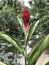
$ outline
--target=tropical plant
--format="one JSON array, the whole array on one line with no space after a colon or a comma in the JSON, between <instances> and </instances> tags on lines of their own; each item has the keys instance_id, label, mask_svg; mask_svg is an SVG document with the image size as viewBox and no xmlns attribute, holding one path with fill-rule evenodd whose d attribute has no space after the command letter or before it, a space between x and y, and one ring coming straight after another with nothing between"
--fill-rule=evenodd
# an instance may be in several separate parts
<instances>
[{"instance_id":1,"label":"tropical plant","mask_svg":"<svg viewBox=\"0 0 49 65\"><path fill-rule=\"evenodd\" d=\"M42 25L39 25L38 30L39 30L41 31L37 31L38 33L41 32L42 33L43 31L44 34L47 33L45 34L49 33L49 1L47 0L30 0L29 2L31 9L30 7L30 12L32 16L32 17L31 21L33 21L31 22L36 21L41 19L41 23L40 24ZM41 26L41 29L40 28Z\"/></svg>"},{"instance_id":2,"label":"tropical plant","mask_svg":"<svg viewBox=\"0 0 49 65\"><path fill-rule=\"evenodd\" d=\"M35 21L37 22L33 25L35 26L31 25L28 32L27 39L25 36L25 41L24 46L25 44L25 49L21 47L23 46L19 45L21 44L18 40L11 36L5 33L1 32L0 33L0 37L4 38L6 40L10 43L16 48L20 51L18 52L21 52L25 58L25 63L28 61L28 65L34 65L35 62L41 54L49 45L49 35L48 35L43 39L42 40L36 47L35 49L34 47L34 49L31 53L28 58L28 60L27 59L27 55L26 51L27 53L26 48L27 44L34 32L36 28L39 23L39 21ZM19 20L20 20L20 19L19 18Z\"/></svg>"},{"instance_id":3,"label":"tropical plant","mask_svg":"<svg viewBox=\"0 0 49 65\"><path fill-rule=\"evenodd\" d=\"M35 19L35 22L31 23L27 28L26 30L25 26L23 26L24 23L22 21L19 17L19 16L18 14L17 18L22 29L25 35L24 38L24 42L23 42L25 46L26 47L22 47L21 45L21 41L20 43L19 40L8 34L4 32L0 32L0 37L1 37L10 43L17 49L18 49L20 53L24 56L25 60L25 65L34 65L34 64L37 60L38 58L42 53L49 45L49 35L45 36L37 45L34 49L34 51L33 49L29 55L28 57L27 53L27 49L26 49L29 41L33 35L38 26L39 22L40 24L41 18L37 19L37 22ZM26 18L25 19L28 21ZM35 0L35 2L36 2L36 1ZM34 12L35 12L35 11L34 10ZM23 11L23 13L24 13L24 12ZM25 13L26 13L26 12L25 11ZM27 14L28 16L28 13ZM24 16L23 15L23 17L24 17ZM29 19L29 18L28 17L28 19ZM25 22L25 21L24 20L24 22ZM27 24L28 26L28 23Z\"/></svg>"}]
</instances>

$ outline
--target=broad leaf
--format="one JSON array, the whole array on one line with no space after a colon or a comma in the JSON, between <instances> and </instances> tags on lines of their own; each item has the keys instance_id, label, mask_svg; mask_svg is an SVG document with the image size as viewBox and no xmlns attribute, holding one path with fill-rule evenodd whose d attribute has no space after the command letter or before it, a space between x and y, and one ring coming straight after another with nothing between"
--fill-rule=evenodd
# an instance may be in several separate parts
<instances>
[{"instance_id":1,"label":"broad leaf","mask_svg":"<svg viewBox=\"0 0 49 65\"><path fill-rule=\"evenodd\" d=\"M27 38L26 42L28 42L33 34L35 30L36 29L38 24L39 24L39 19L34 25L32 24L29 29Z\"/></svg>"},{"instance_id":2,"label":"broad leaf","mask_svg":"<svg viewBox=\"0 0 49 65\"><path fill-rule=\"evenodd\" d=\"M20 44L22 44L20 42L11 36L6 34L2 32L0 32L0 37L1 37L8 41L9 42L15 47L24 55L24 50Z\"/></svg>"},{"instance_id":3,"label":"broad leaf","mask_svg":"<svg viewBox=\"0 0 49 65\"><path fill-rule=\"evenodd\" d=\"M7 65L2 62L0 62L0 65Z\"/></svg>"},{"instance_id":4,"label":"broad leaf","mask_svg":"<svg viewBox=\"0 0 49 65\"><path fill-rule=\"evenodd\" d=\"M32 52L29 57L28 60L28 65L30 65L34 64L37 60L38 58L41 54L49 45L49 35L47 35L45 39L40 42Z\"/></svg>"}]
</instances>

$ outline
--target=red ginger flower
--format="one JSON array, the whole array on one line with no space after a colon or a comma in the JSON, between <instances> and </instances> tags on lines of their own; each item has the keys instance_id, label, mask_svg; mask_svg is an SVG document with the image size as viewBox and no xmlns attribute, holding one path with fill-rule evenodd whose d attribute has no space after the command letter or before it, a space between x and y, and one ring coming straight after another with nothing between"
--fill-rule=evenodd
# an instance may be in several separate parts
<instances>
[{"instance_id":1,"label":"red ginger flower","mask_svg":"<svg viewBox=\"0 0 49 65\"><path fill-rule=\"evenodd\" d=\"M25 31L27 31L29 22L30 16L29 12L27 7L24 7L22 11L23 13L22 14L22 18L24 22L24 27Z\"/></svg>"}]
</instances>

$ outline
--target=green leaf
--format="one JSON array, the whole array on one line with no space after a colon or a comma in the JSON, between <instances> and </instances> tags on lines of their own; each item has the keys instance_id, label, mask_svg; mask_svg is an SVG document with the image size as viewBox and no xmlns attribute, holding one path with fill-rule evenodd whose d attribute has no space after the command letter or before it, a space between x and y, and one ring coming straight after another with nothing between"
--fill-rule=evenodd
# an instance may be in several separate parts
<instances>
[{"instance_id":1,"label":"green leaf","mask_svg":"<svg viewBox=\"0 0 49 65\"><path fill-rule=\"evenodd\" d=\"M38 24L39 24L39 19L34 25L32 24L29 29L27 38L26 42L28 42L33 34L35 30L36 29Z\"/></svg>"},{"instance_id":2,"label":"green leaf","mask_svg":"<svg viewBox=\"0 0 49 65\"><path fill-rule=\"evenodd\" d=\"M22 28L22 24L23 24L20 18L18 17L17 17L20 25Z\"/></svg>"},{"instance_id":3,"label":"green leaf","mask_svg":"<svg viewBox=\"0 0 49 65\"><path fill-rule=\"evenodd\" d=\"M48 62L44 65L49 65L49 62Z\"/></svg>"},{"instance_id":4,"label":"green leaf","mask_svg":"<svg viewBox=\"0 0 49 65\"><path fill-rule=\"evenodd\" d=\"M0 62L0 65L7 65L2 62Z\"/></svg>"},{"instance_id":5,"label":"green leaf","mask_svg":"<svg viewBox=\"0 0 49 65\"><path fill-rule=\"evenodd\" d=\"M47 35L45 39L40 42L32 52L29 57L28 60L28 65L30 65L34 64L37 60L38 58L42 53L49 45L49 35Z\"/></svg>"},{"instance_id":6,"label":"green leaf","mask_svg":"<svg viewBox=\"0 0 49 65\"><path fill-rule=\"evenodd\" d=\"M22 19L18 18L20 17L18 15L17 18L21 27L21 28L24 33L23 24Z\"/></svg>"},{"instance_id":7,"label":"green leaf","mask_svg":"<svg viewBox=\"0 0 49 65\"><path fill-rule=\"evenodd\" d=\"M21 44L18 40L13 37L2 32L0 32L0 37L1 37L8 41L9 42L16 48L24 55L24 50L20 44Z\"/></svg>"}]
</instances>

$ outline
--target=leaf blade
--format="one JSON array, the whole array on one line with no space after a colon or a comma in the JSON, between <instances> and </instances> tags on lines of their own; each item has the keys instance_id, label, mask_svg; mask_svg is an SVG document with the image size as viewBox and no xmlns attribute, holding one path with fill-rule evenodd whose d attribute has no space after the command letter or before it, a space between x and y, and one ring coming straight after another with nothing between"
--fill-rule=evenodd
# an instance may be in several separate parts
<instances>
[{"instance_id":1,"label":"leaf blade","mask_svg":"<svg viewBox=\"0 0 49 65\"><path fill-rule=\"evenodd\" d=\"M18 42L15 38L11 37L8 35L2 32L0 32L0 37L4 38L5 40L9 42L16 48L22 53L24 54L24 49L20 46L20 42Z\"/></svg>"},{"instance_id":2,"label":"leaf blade","mask_svg":"<svg viewBox=\"0 0 49 65\"><path fill-rule=\"evenodd\" d=\"M26 43L29 41L35 30L39 23L39 19L34 25L33 27L33 23L30 27L28 33L27 40L26 38Z\"/></svg>"},{"instance_id":3,"label":"leaf blade","mask_svg":"<svg viewBox=\"0 0 49 65\"><path fill-rule=\"evenodd\" d=\"M19 15L17 18L22 30L24 32L23 24L22 19L19 18Z\"/></svg>"},{"instance_id":4,"label":"leaf blade","mask_svg":"<svg viewBox=\"0 0 49 65\"><path fill-rule=\"evenodd\" d=\"M41 54L49 45L49 36L48 34L44 40L42 40L42 41L39 45L38 43L38 47L37 45L36 47L32 53L31 54L28 60L28 65L31 65L35 63L35 62Z\"/></svg>"}]
</instances>

